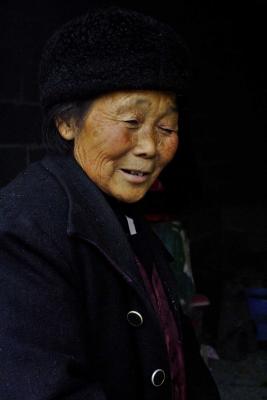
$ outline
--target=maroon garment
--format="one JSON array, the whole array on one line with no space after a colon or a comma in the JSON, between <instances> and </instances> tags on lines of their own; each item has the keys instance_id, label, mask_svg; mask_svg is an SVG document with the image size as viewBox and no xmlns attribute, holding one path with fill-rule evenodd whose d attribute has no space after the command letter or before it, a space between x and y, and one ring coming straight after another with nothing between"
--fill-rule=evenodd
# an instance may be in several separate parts
<instances>
[{"instance_id":1,"label":"maroon garment","mask_svg":"<svg viewBox=\"0 0 267 400\"><path fill-rule=\"evenodd\" d=\"M155 310L157 312L164 335L167 349L170 367L172 386L173 387L172 394L172 400L186 400L186 385L184 363L182 344L179 331L172 312L169 306L165 291L155 266L153 268L151 277L151 281L145 269L137 258L137 263L142 277L150 297Z\"/></svg>"}]
</instances>

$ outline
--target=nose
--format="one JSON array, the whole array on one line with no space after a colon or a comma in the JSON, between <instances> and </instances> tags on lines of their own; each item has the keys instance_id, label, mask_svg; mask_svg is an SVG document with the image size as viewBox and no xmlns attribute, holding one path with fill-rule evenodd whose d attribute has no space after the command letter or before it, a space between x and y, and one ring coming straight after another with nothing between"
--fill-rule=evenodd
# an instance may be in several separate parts
<instances>
[{"instance_id":1,"label":"nose","mask_svg":"<svg viewBox=\"0 0 267 400\"><path fill-rule=\"evenodd\" d=\"M151 131L149 132L139 131L136 138L135 145L133 151L136 156L147 158L151 158L155 157L157 149L157 143L156 138L153 132Z\"/></svg>"}]
</instances>

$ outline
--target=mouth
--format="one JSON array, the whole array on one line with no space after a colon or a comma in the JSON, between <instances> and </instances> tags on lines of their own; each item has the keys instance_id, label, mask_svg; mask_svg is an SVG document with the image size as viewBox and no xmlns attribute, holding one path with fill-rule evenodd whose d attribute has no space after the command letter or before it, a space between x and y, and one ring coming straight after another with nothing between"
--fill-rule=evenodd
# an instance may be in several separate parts
<instances>
[{"instance_id":1,"label":"mouth","mask_svg":"<svg viewBox=\"0 0 267 400\"><path fill-rule=\"evenodd\" d=\"M146 171L136 170L126 169L122 168L121 170L126 173L134 176L144 177L150 174L150 173Z\"/></svg>"},{"instance_id":2,"label":"mouth","mask_svg":"<svg viewBox=\"0 0 267 400\"><path fill-rule=\"evenodd\" d=\"M135 185L143 184L149 181L150 177L152 172L147 171L143 170L137 170L133 169L121 168L120 170L123 175L124 179L129 183Z\"/></svg>"}]
</instances>

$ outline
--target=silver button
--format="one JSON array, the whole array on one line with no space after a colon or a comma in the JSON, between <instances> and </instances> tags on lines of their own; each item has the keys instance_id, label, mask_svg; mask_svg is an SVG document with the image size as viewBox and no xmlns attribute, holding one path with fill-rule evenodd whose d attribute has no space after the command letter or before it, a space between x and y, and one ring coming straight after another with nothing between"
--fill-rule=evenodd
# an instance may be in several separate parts
<instances>
[{"instance_id":1,"label":"silver button","mask_svg":"<svg viewBox=\"0 0 267 400\"><path fill-rule=\"evenodd\" d=\"M143 323L143 318L142 316L139 312L135 311L132 310L127 313L127 319L130 325L135 326L133 327L138 327L142 325Z\"/></svg>"},{"instance_id":2,"label":"silver button","mask_svg":"<svg viewBox=\"0 0 267 400\"><path fill-rule=\"evenodd\" d=\"M166 376L164 370L160 369L158 369L154 371L151 378L152 383L155 387L159 387L160 386L164 383Z\"/></svg>"}]
</instances>

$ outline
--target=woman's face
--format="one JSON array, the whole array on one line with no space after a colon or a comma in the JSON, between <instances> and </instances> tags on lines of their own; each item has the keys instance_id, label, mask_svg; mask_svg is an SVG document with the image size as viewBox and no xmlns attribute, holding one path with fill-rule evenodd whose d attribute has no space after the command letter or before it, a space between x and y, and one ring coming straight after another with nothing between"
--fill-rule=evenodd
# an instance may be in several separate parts
<instances>
[{"instance_id":1,"label":"woman's face","mask_svg":"<svg viewBox=\"0 0 267 400\"><path fill-rule=\"evenodd\" d=\"M101 190L119 200L130 203L136 202L142 198L163 169L174 157L178 144L178 113L176 107L174 95L158 91L120 91L101 96L95 100L85 118L83 126L79 132L73 133L74 143L74 157L86 173Z\"/></svg>"}]
</instances>

